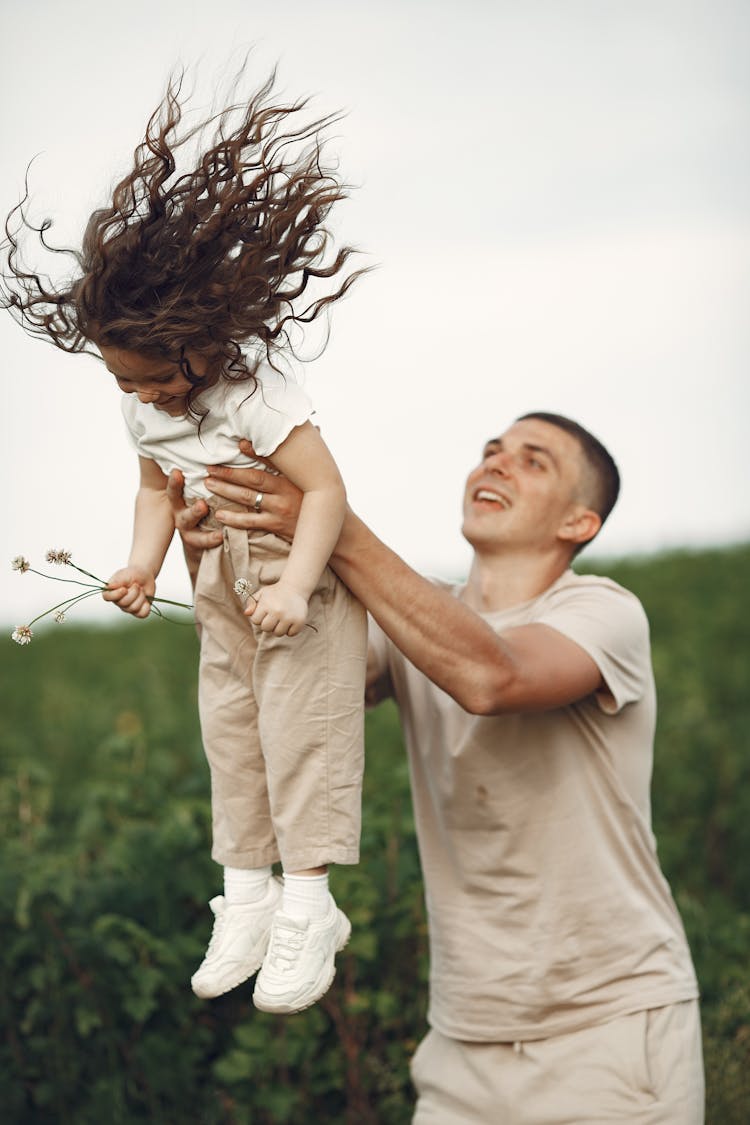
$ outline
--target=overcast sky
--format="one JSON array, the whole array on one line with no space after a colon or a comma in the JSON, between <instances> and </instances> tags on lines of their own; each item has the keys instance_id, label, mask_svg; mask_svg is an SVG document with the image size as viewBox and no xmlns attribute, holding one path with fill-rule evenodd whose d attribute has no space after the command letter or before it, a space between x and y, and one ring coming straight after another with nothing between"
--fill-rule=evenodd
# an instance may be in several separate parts
<instances>
[{"instance_id":1,"label":"overcast sky","mask_svg":"<svg viewBox=\"0 0 750 1125\"><path fill-rule=\"evenodd\" d=\"M75 244L89 215L124 171L172 67L181 62L195 66L196 106L208 104L244 48L254 44L247 89L278 60L281 89L291 95L314 93L316 111L347 110L332 146L356 191L340 217L339 234L363 248L376 268L334 312L329 348L303 375L355 506L381 535L419 569L451 576L465 572L469 555L459 533L461 488L484 440L526 410L545 409L572 415L604 440L620 465L625 487L618 507L592 553L610 556L740 540L750 537L747 464L750 261L750 6L740 0L521 0L513 2L293 2L135 0L126 6L91 0L0 2L5 50L0 79L3 148L0 201L3 216L18 199L29 158L33 216L54 218L53 242ZM127 560L136 466L120 417L117 387L101 365L30 338L6 315L1 318L5 478L3 556L25 555L38 564L47 547L65 547L86 568L106 576ZM0 582L0 620L17 625L52 603L56 586L5 567ZM173 548L159 589L167 597L189 596L178 549ZM98 621L119 620L116 610L99 604L89 610Z\"/></svg>"}]
</instances>

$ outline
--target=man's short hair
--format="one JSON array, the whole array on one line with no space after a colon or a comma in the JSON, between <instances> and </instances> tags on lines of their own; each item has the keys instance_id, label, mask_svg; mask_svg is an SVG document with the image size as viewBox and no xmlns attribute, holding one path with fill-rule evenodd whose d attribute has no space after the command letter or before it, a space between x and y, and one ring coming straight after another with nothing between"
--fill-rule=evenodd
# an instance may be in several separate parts
<instances>
[{"instance_id":1,"label":"man's short hair","mask_svg":"<svg viewBox=\"0 0 750 1125\"><path fill-rule=\"evenodd\" d=\"M562 415L544 412L532 412L519 417L517 421L536 419L558 427L575 438L584 456L584 460L591 471L592 488L585 501L600 517L602 526L615 505L620 489L620 475L615 461L602 443L578 423Z\"/></svg>"}]
</instances>

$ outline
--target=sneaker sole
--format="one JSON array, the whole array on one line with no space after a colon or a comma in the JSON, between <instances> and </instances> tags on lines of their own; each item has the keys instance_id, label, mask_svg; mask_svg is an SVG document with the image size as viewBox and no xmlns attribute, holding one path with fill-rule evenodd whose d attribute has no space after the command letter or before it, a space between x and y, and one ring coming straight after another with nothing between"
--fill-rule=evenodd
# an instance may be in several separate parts
<instances>
[{"instance_id":1,"label":"sneaker sole","mask_svg":"<svg viewBox=\"0 0 750 1125\"><path fill-rule=\"evenodd\" d=\"M336 969L334 960L329 970L324 970L316 982L311 992L300 1002L293 1004L284 1003L266 995L259 991L257 985L253 997L254 1005L258 1010L274 1014L292 1014L304 1011L314 1005L329 990L335 977ZM350 939L351 931L351 924L346 916L339 909L338 914L338 928L335 952L339 953L344 949Z\"/></svg>"},{"instance_id":2,"label":"sneaker sole","mask_svg":"<svg viewBox=\"0 0 750 1125\"><path fill-rule=\"evenodd\" d=\"M191 986L195 995L201 999L214 999L226 994L243 984L259 971L266 953L270 937L270 924L269 929L265 937L259 945L255 947L253 957L244 963L234 976L228 978L228 983L219 989L210 987L204 988L194 983L195 977L191 981Z\"/></svg>"}]
</instances>

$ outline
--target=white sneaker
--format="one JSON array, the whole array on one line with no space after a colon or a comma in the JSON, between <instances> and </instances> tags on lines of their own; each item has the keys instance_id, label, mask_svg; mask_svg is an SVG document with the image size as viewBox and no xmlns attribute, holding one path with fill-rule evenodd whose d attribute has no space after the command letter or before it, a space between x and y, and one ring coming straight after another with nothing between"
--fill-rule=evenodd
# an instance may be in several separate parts
<instances>
[{"instance_id":1,"label":"white sneaker","mask_svg":"<svg viewBox=\"0 0 750 1125\"><path fill-rule=\"evenodd\" d=\"M268 950L257 978L253 998L255 1007L263 1011L284 1014L294 1013L308 1008L324 995L332 983L335 973L334 955L343 949L350 937L351 924L330 895L327 914L323 918L300 920L279 912L274 916Z\"/></svg>"},{"instance_id":2,"label":"white sneaker","mask_svg":"<svg viewBox=\"0 0 750 1125\"><path fill-rule=\"evenodd\" d=\"M205 999L219 996L238 986L256 973L262 963L268 944L272 920L277 910L283 893L280 881L271 877L263 900L248 904L227 904L223 896L215 896L209 904L215 916L213 931L204 960L191 979L192 988L196 995Z\"/></svg>"}]
</instances>

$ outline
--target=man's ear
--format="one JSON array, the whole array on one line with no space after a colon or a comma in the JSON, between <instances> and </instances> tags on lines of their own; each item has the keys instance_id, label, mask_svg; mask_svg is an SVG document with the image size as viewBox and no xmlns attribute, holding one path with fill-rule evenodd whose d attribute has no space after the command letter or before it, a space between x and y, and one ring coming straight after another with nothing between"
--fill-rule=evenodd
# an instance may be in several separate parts
<instances>
[{"instance_id":1,"label":"man's ear","mask_svg":"<svg viewBox=\"0 0 750 1125\"><path fill-rule=\"evenodd\" d=\"M574 544L582 544L590 541L600 529L602 521L600 516L594 511L579 505L577 505L571 509L558 530L558 538Z\"/></svg>"}]
</instances>

